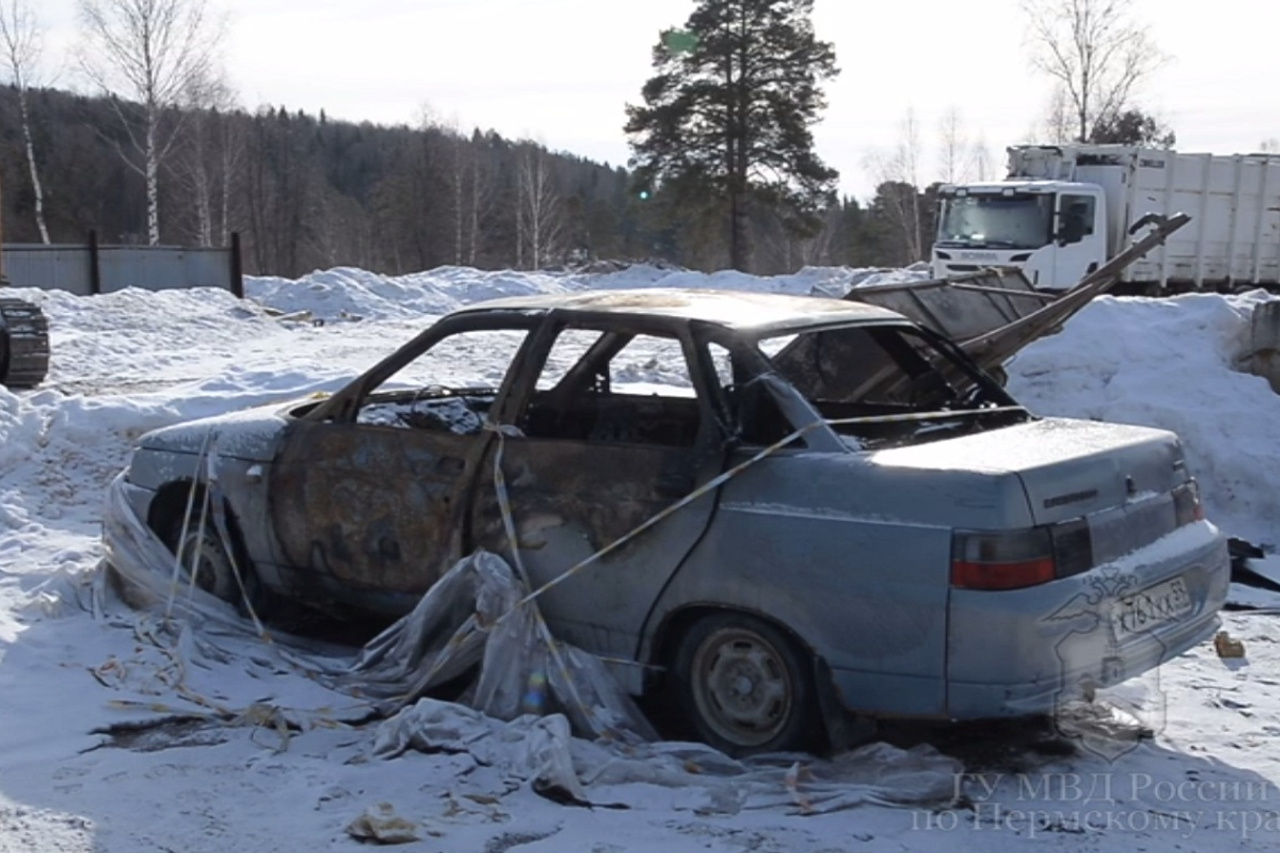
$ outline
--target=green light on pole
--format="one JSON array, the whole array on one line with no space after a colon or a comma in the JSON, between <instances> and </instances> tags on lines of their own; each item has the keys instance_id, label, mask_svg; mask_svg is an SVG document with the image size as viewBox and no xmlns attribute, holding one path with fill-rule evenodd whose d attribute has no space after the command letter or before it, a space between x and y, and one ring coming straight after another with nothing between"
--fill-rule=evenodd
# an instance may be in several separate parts
<instances>
[{"instance_id":1,"label":"green light on pole","mask_svg":"<svg viewBox=\"0 0 1280 853\"><path fill-rule=\"evenodd\" d=\"M664 34L664 42L668 51L673 54L692 52L698 44L698 36L692 32L686 31L672 30Z\"/></svg>"}]
</instances>

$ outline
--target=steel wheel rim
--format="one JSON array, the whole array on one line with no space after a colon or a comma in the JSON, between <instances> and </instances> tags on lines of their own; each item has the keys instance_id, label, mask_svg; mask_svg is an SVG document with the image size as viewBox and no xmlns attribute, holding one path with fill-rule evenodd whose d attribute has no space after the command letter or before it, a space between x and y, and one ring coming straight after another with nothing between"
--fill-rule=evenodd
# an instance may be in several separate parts
<instances>
[{"instance_id":1,"label":"steel wheel rim","mask_svg":"<svg viewBox=\"0 0 1280 853\"><path fill-rule=\"evenodd\" d=\"M717 736L742 747L756 747L767 743L778 735L786 725L794 702L794 686L784 658L774 646L754 631L742 628L722 628L712 633L699 645L692 662L693 697L700 716Z\"/></svg>"},{"instance_id":2,"label":"steel wheel rim","mask_svg":"<svg viewBox=\"0 0 1280 853\"><path fill-rule=\"evenodd\" d=\"M184 538L179 552L182 565L193 578L197 587L221 599L229 601L235 600L237 591L233 566L221 543L207 530L191 530ZM198 554L198 563L193 566Z\"/></svg>"}]
</instances>

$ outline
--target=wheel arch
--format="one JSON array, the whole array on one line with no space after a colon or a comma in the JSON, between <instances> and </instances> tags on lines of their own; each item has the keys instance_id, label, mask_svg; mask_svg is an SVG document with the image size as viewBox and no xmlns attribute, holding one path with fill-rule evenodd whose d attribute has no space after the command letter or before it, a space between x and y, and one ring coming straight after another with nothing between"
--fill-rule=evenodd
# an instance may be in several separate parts
<instances>
[{"instance_id":1,"label":"wheel arch","mask_svg":"<svg viewBox=\"0 0 1280 853\"><path fill-rule=\"evenodd\" d=\"M147 525L163 542L171 526L182 518L190 505L194 517L198 519L207 486L188 477L164 483L156 492L150 503L147 513ZM227 528L235 554L235 558L250 570L254 568L248 553L236 510L227 498L222 496L223 505ZM172 548L172 543L164 542Z\"/></svg>"},{"instance_id":2,"label":"wheel arch","mask_svg":"<svg viewBox=\"0 0 1280 853\"><path fill-rule=\"evenodd\" d=\"M653 665L648 671L666 675L673 672L675 659L682 639L697 622L706 617L718 614L740 614L758 619L774 628L808 658L820 715L824 729L821 736L824 748L843 749L865 742L876 734L874 718L855 716L835 682L832 670L826 659L792 627L769 613L743 606L706 602L694 602L679 607L666 614L654 633L648 663ZM668 682L652 685L661 688L670 687Z\"/></svg>"},{"instance_id":3,"label":"wheel arch","mask_svg":"<svg viewBox=\"0 0 1280 853\"><path fill-rule=\"evenodd\" d=\"M695 602L680 606L666 614L654 632L647 663L666 668L670 666L679 647L680 641L693 626L704 617L717 614L740 614L764 621L781 633L816 664L822 658L810 644L787 624L762 611L742 606L705 602Z\"/></svg>"}]
</instances>

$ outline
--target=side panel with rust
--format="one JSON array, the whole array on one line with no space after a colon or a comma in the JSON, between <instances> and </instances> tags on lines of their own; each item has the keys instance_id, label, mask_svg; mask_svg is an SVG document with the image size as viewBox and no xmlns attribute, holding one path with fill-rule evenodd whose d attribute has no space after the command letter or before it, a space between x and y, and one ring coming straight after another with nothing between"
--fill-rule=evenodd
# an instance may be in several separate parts
<instances>
[{"instance_id":1,"label":"side panel with rust","mask_svg":"<svg viewBox=\"0 0 1280 853\"><path fill-rule=\"evenodd\" d=\"M562 439L508 438L504 442L503 465L520 545L520 555L535 589L624 536L693 490L695 481L704 481L709 467L718 470L719 463L689 448ZM631 659L636 653L640 631L654 600L704 531L715 502L714 494L704 496L540 597L540 605L557 636L597 653ZM479 473L473 529L476 546L511 555L496 499L493 481L494 454L489 453Z\"/></svg>"},{"instance_id":2,"label":"side panel with rust","mask_svg":"<svg viewBox=\"0 0 1280 853\"><path fill-rule=\"evenodd\" d=\"M366 425L298 421L291 425L271 474L269 502L272 523L287 564L307 568L309 577L335 595L340 585L361 604L385 610L400 610L410 606L457 559L452 547L462 495L469 474L467 456L482 438L445 432ZM317 590L296 590L302 598L314 598Z\"/></svg>"}]
</instances>

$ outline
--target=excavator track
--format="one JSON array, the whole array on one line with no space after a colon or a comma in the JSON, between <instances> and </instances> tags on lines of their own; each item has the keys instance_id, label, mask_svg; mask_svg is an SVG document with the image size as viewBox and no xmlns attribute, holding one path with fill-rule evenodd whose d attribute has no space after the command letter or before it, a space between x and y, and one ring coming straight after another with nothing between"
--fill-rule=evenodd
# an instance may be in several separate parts
<instances>
[{"instance_id":1,"label":"excavator track","mask_svg":"<svg viewBox=\"0 0 1280 853\"><path fill-rule=\"evenodd\" d=\"M47 375L50 353L47 319L39 307L26 301L9 298L0 298L0 386L17 389L34 387L40 384Z\"/></svg>"}]
</instances>

